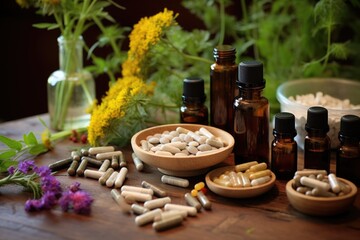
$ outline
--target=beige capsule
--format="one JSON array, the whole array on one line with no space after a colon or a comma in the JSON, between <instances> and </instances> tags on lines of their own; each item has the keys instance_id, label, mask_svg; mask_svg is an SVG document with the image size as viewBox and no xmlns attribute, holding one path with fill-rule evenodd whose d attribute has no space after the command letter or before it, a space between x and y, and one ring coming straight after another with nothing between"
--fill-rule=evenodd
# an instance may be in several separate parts
<instances>
[{"instance_id":1,"label":"beige capsule","mask_svg":"<svg viewBox=\"0 0 360 240\"><path fill-rule=\"evenodd\" d=\"M161 231L181 225L181 224L183 220L182 216L176 215L159 221L154 222L152 226L153 226L153 230L154 229L157 231Z\"/></svg>"},{"instance_id":2,"label":"beige capsule","mask_svg":"<svg viewBox=\"0 0 360 240\"><path fill-rule=\"evenodd\" d=\"M122 151L112 151L114 152L110 152L100 153L96 154L96 159L101 160L110 159L113 157L111 156L122 154Z\"/></svg>"},{"instance_id":3,"label":"beige capsule","mask_svg":"<svg viewBox=\"0 0 360 240\"><path fill-rule=\"evenodd\" d=\"M115 151L115 147L111 146L102 146L98 147L93 147L89 148L88 152L90 153L88 154L95 155L101 153L111 152Z\"/></svg>"},{"instance_id":4,"label":"beige capsule","mask_svg":"<svg viewBox=\"0 0 360 240\"><path fill-rule=\"evenodd\" d=\"M100 180L98 180L101 185L105 185L106 183L106 182L112 174L114 171L114 169L110 168L108 168L104 174L98 179Z\"/></svg>"}]
</instances>

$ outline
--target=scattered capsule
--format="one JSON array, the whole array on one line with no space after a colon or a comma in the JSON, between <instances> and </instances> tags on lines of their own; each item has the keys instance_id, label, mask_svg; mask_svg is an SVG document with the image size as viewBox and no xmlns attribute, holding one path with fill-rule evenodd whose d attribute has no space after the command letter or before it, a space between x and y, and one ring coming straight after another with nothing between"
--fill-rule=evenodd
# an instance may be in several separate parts
<instances>
[{"instance_id":1,"label":"scattered capsule","mask_svg":"<svg viewBox=\"0 0 360 240\"><path fill-rule=\"evenodd\" d=\"M72 158L67 158L60 160L50 164L48 166L51 171L55 171L60 170L66 168L68 168L71 164L73 160Z\"/></svg>"},{"instance_id":2,"label":"scattered capsule","mask_svg":"<svg viewBox=\"0 0 360 240\"><path fill-rule=\"evenodd\" d=\"M104 160L98 171L102 172L106 172L108 168L109 168L111 163L110 160L106 159L107 160Z\"/></svg>"},{"instance_id":3,"label":"scattered capsule","mask_svg":"<svg viewBox=\"0 0 360 240\"><path fill-rule=\"evenodd\" d=\"M188 216L186 215L188 215L186 211L174 210L170 210L168 211L162 212L160 215L155 217L154 220L154 221L158 221L163 220L169 218L173 216L181 216L183 220L184 219Z\"/></svg>"},{"instance_id":4,"label":"scattered capsule","mask_svg":"<svg viewBox=\"0 0 360 240\"><path fill-rule=\"evenodd\" d=\"M127 173L128 173L128 169L126 167L122 167L124 168L121 168L115 180L115 188L120 188L123 184L125 180Z\"/></svg>"},{"instance_id":5,"label":"scattered capsule","mask_svg":"<svg viewBox=\"0 0 360 240\"><path fill-rule=\"evenodd\" d=\"M212 205L208 198L206 196L203 192L199 191L197 197L197 198L201 204L204 208L204 209L209 210L211 209Z\"/></svg>"},{"instance_id":6,"label":"scattered capsule","mask_svg":"<svg viewBox=\"0 0 360 240\"><path fill-rule=\"evenodd\" d=\"M198 193L198 190L194 189L191 191L191 195L194 197L196 197Z\"/></svg>"},{"instance_id":7,"label":"scattered capsule","mask_svg":"<svg viewBox=\"0 0 360 240\"><path fill-rule=\"evenodd\" d=\"M158 187L145 181L142 181L141 186L145 188L149 188L149 189L153 190L155 196L156 195L158 197L163 197L167 196L167 195L166 191L165 191Z\"/></svg>"},{"instance_id":8,"label":"scattered capsule","mask_svg":"<svg viewBox=\"0 0 360 240\"><path fill-rule=\"evenodd\" d=\"M136 186L123 185L121 188L121 191L130 191L144 193L152 195L154 194L153 190L149 188L136 187Z\"/></svg>"},{"instance_id":9,"label":"scattered capsule","mask_svg":"<svg viewBox=\"0 0 360 240\"><path fill-rule=\"evenodd\" d=\"M181 178L172 176L164 175L161 177L161 181L164 183L171 185L185 188L189 186L189 181L186 179Z\"/></svg>"},{"instance_id":10,"label":"scattered capsule","mask_svg":"<svg viewBox=\"0 0 360 240\"><path fill-rule=\"evenodd\" d=\"M124 154L120 154L119 157L119 167L122 167L120 168L125 167L127 166L126 158L125 160Z\"/></svg>"},{"instance_id":11,"label":"scattered capsule","mask_svg":"<svg viewBox=\"0 0 360 240\"><path fill-rule=\"evenodd\" d=\"M73 160L70 166L67 170L68 175L70 176L74 176L76 175L76 171L78 167L79 163L79 161Z\"/></svg>"},{"instance_id":12,"label":"scattered capsule","mask_svg":"<svg viewBox=\"0 0 360 240\"><path fill-rule=\"evenodd\" d=\"M194 189L198 191L199 191L203 188L205 187L205 183L204 182L200 182L196 184L195 183Z\"/></svg>"},{"instance_id":13,"label":"scattered capsule","mask_svg":"<svg viewBox=\"0 0 360 240\"><path fill-rule=\"evenodd\" d=\"M100 172L96 170L94 170L86 169L84 172L84 176L87 178L92 178L98 180L104 173L105 172Z\"/></svg>"},{"instance_id":14,"label":"scattered capsule","mask_svg":"<svg viewBox=\"0 0 360 240\"><path fill-rule=\"evenodd\" d=\"M122 152L120 151L115 151L111 152L107 152L101 153L96 154L96 159L101 160L110 159L113 157L111 156L122 154Z\"/></svg>"},{"instance_id":15,"label":"scattered capsule","mask_svg":"<svg viewBox=\"0 0 360 240\"><path fill-rule=\"evenodd\" d=\"M100 180L98 180L101 185L105 185L106 183L106 182L114 171L114 169L110 168L108 168L104 174L98 179Z\"/></svg>"},{"instance_id":16,"label":"scattered capsule","mask_svg":"<svg viewBox=\"0 0 360 240\"><path fill-rule=\"evenodd\" d=\"M331 188L331 190L335 193L339 193L341 190L341 186L340 188L339 182L336 176L334 175L336 174L330 173L328 176L329 181Z\"/></svg>"},{"instance_id":17,"label":"scattered capsule","mask_svg":"<svg viewBox=\"0 0 360 240\"><path fill-rule=\"evenodd\" d=\"M145 207L151 210L156 208L160 208L164 207L164 205L171 202L171 198L169 197L164 197L162 198L152 199L144 202L144 207Z\"/></svg>"},{"instance_id":18,"label":"scattered capsule","mask_svg":"<svg viewBox=\"0 0 360 240\"><path fill-rule=\"evenodd\" d=\"M136 168L138 171L142 171L144 167L144 166L141 160L137 157L135 153L132 153L132 158Z\"/></svg>"},{"instance_id":19,"label":"scattered capsule","mask_svg":"<svg viewBox=\"0 0 360 240\"><path fill-rule=\"evenodd\" d=\"M111 146L102 146L100 147L93 147L89 148L88 152L92 155L95 155L101 153L111 152L115 151L115 147Z\"/></svg>"},{"instance_id":20,"label":"scattered capsule","mask_svg":"<svg viewBox=\"0 0 360 240\"><path fill-rule=\"evenodd\" d=\"M197 209L195 207L182 205L178 204L167 203L164 207L165 211L176 210L182 211L186 211L189 217L190 216L196 216L197 214Z\"/></svg>"},{"instance_id":21,"label":"scattered capsule","mask_svg":"<svg viewBox=\"0 0 360 240\"><path fill-rule=\"evenodd\" d=\"M136 192L130 191L122 191L121 193L123 197L131 197L134 201L143 202L147 201L152 199L152 195L145 193Z\"/></svg>"},{"instance_id":22,"label":"scattered capsule","mask_svg":"<svg viewBox=\"0 0 360 240\"><path fill-rule=\"evenodd\" d=\"M201 205L199 201L193 196L191 195L193 194L187 193L184 196L186 201L188 205L196 208L198 212L199 210L200 212L201 206Z\"/></svg>"},{"instance_id":23,"label":"scattered capsule","mask_svg":"<svg viewBox=\"0 0 360 240\"><path fill-rule=\"evenodd\" d=\"M81 155L84 156L89 156L89 150L84 148L83 147L80 151Z\"/></svg>"},{"instance_id":24,"label":"scattered capsule","mask_svg":"<svg viewBox=\"0 0 360 240\"><path fill-rule=\"evenodd\" d=\"M111 167L114 169L118 169L119 167L119 155L113 155L112 158L111 163Z\"/></svg>"},{"instance_id":25,"label":"scattered capsule","mask_svg":"<svg viewBox=\"0 0 360 240\"><path fill-rule=\"evenodd\" d=\"M134 213L138 215L145 214L143 213L149 212L149 209L146 208L138 204L135 203L131 205L131 208Z\"/></svg>"},{"instance_id":26,"label":"scattered capsule","mask_svg":"<svg viewBox=\"0 0 360 240\"><path fill-rule=\"evenodd\" d=\"M162 210L160 209L154 209L136 217L135 219L135 223L139 226L141 226L151 222L153 222L155 217L161 214Z\"/></svg>"},{"instance_id":27,"label":"scattered capsule","mask_svg":"<svg viewBox=\"0 0 360 240\"><path fill-rule=\"evenodd\" d=\"M76 174L79 176L83 176L84 174L84 172L87 166L88 162L85 158L84 160L81 161L76 171Z\"/></svg>"},{"instance_id":28,"label":"scattered capsule","mask_svg":"<svg viewBox=\"0 0 360 240\"><path fill-rule=\"evenodd\" d=\"M82 157L81 160L85 160L85 158L88 162L88 164L94 167L96 167L100 168L103 162L99 160L89 157Z\"/></svg>"},{"instance_id":29,"label":"scattered capsule","mask_svg":"<svg viewBox=\"0 0 360 240\"><path fill-rule=\"evenodd\" d=\"M72 159L75 161L80 161L81 157L81 154L77 151L72 151L71 154Z\"/></svg>"},{"instance_id":30,"label":"scattered capsule","mask_svg":"<svg viewBox=\"0 0 360 240\"><path fill-rule=\"evenodd\" d=\"M177 215L178 216L174 216L158 221L154 222L152 226L156 231L161 231L181 225L183 219L181 216Z\"/></svg>"},{"instance_id":31,"label":"scattered capsule","mask_svg":"<svg viewBox=\"0 0 360 240\"><path fill-rule=\"evenodd\" d=\"M121 196L120 192L116 189L112 189L111 191L111 195L112 197L115 201L120 207L122 211L122 212L127 213L129 213L131 209L129 205L126 203L125 199Z\"/></svg>"},{"instance_id":32,"label":"scattered capsule","mask_svg":"<svg viewBox=\"0 0 360 240\"><path fill-rule=\"evenodd\" d=\"M106 181L106 186L110 188L113 187L114 184L118 174L118 172L114 171Z\"/></svg>"}]
</instances>

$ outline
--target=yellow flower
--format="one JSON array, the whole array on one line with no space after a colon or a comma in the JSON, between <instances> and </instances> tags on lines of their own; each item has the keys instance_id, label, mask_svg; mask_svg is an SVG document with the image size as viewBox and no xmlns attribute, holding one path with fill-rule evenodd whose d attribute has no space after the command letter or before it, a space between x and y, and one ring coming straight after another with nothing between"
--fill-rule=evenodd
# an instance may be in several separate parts
<instances>
[{"instance_id":1,"label":"yellow flower","mask_svg":"<svg viewBox=\"0 0 360 240\"><path fill-rule=\"evenodd\" d=\"M145 77L141 75L142 66L142 62L146 59L146 55L151 47L155 45L160 41L161 37L164 33L165 29L177 23L174 22L175 17L172 10L171 12L165 8L164 11L157 14L151 17L145 17L140 20L137 24L135 24L133 29L129 36L130 43L129 46L128 57L126 61L122 64L122 76L134 76Z\"/></svg>"},{"instance_id":2,"label":"yellow flower","mask_svg":"<svg viewBox=\"0 0 360 240\"><path fill-rule=\"evenodd\" d=\"M50 135L51 135L49 129L45 129L41 134L41 138L42 142L47 149L51 150L53 148L51 144Z\"/></svg>"},{"instance_id":3,"label":"yellow flower","mask_svg":"<svg viewBox=\"0 0 360 240\"><path fill-rule=\"evenodd\" d=\"M91 118L90 124L88 130L88 140L91 145L98 145L101 140L106 137L113 121L115 121L124 117L126 113L126 109L128 105L136 95L141 94L145 94L150 91L149 88L151 85L147 86L142 79L133 76L131 77L125 77L117 80L117 82L113 85L111 87L106 96L102 99L102 103L94 108Z\"/></svg>"}]
</instances>

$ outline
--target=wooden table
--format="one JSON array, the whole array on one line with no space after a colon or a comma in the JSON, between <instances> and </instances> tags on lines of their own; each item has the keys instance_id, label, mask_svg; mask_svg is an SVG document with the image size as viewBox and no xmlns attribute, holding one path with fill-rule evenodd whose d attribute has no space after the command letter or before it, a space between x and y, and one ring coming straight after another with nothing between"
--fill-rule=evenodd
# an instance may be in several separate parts
<instances>
[{"instance_id":1,"label":"wooden table","mask_svg":"<svg viewBox=\"0 0 360 240\"><path fill-rule=\"evenodd\" d=\"M274 188L264 195L251 199L230 199L219 196L209 191L207 195L212 203L212 210L208 211L203 210L195 217L188 217L181 226L162 232L156 232L150 224L142 227L137 226L134 221L136 215L127 215L122 213L111 197L109 188L100 185L98 181L79 177L69 177L65 171L61 171L56 174L57 178L65 187L76 181L80 182L82 188L90 193L95 200L92 206L92 213L88 216L78 215L71 212L65 213L58 207L52 210L33 213L29 213L24 210L24 203L31 195L18 186L0 187L0 239L49 239L53 240L60 239L184 239L303 239L347 239L360 239L360 201L359 192L353 208L347 213L332 217L313 217L304 215L296 211L288 202L285 191L286 182L277 180ZM183 195L192 189L195 183L204 180L204 175L189 178L191 185L186 189L163 184L160 180L161 174L154 168L147 165L142 173L136 170L131 159L131 147L123 148L128 164L129 171L125 185L140 186L141 181L145 180L161 187L167 191L173 203L186 204ZM15 121L0 124L0 134L19 139L25 133L32 131L39 134L44 128L36 116ZM45 165L68 156L74 147L79 146L68 140L64 140L56 145L54 150L36 158L36 164ZM226 162L232 165L232 156ZM302 158L301 156L298 163L301 164ZM47 122L47 115L43 116Z\"/></svg>"}]
</instances>

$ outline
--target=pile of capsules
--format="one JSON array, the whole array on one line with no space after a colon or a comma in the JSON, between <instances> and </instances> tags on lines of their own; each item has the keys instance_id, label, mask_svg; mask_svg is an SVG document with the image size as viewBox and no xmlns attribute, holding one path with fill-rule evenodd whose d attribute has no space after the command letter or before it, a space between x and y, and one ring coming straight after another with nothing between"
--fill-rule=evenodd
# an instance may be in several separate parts
<instances>
[{"instance_id":1,"label":"pile of capsules","mask_svg":"<svg viewBox=\"0 0 360 240\"><path fill-rule=\"evenodd\" d=\"M128 171L127 164L122 152L117 150L111 146L106 146L102 147L96 147L72 152L70 157L56 162L49 165L50 170L55 171L67 168L67 173L71 176L85 176L85 177L98 180L100 184L112 188L111 195L114 200L120 207L124 213L133 213L137 215L135 222L139 227L153 222L153 227L157 232L181 225L182 221L188 216L196 216L199 211L203 208L207 210L211 210L211 203L204 193L206 192L205 184L201 182L195 185L191 193L186 193L184 196L187 205L176 204L172 203L171 199L164 190L146 181L142 181L140 186L136 186L124 185ZM162 183L178 187L187 188L190 182L186 179L172 176L164 175L160 178ZM132 156L135 166L138 171L142 171L144 166L140 159L133 153ZM98 170L88 169L89 165L92 168L98 168Z\"/></svg>"},{"instance_id":2,"label":"pile of capsules","mask_svg":"<svg viewBox=\"0 0 360 240\"><path fill-rule=\"evenodd\" d=\"M210 132L206 128L202 127L197 131L191 131L185 128L181 127L177 127L176 130L170 131L166 131L152 135L146 137L146 140L144 139L140 141L141 147L143 150L151 152L157 155L174 156L198 156L209 153L209 151L216 151L226 145L220 138L216 137Z\"/></svg>"},{"instance_id":3,"label":"pile of capsules","mask_svg":"<svg viewBox=\"0 0 360 240\"><path fill-rule=\"evenodd\" d=\"M268 182L271 180L271 171L267 167L267 163L259 163L256 161L252 161L250 162L244 163L236 165L235 166L234 170L230 170L226 171L219 176L212 178L213 182L219 185L227 187L247 187L258 186Z\"/></svg>"},{"instance_id":4,"label":"pile of capsules","mask_svg":"<svg viewBox=\"0 0 360 240\"><path fill-rule=\"evenodd\" d=\"M345 183L337 179L336 175L332 173L328 174L326 170L306 169L305 170L297 171L294 176L293 189L300 193L310 196L321 197L332 197L341 196L347 194L351 191L351 187Z\"/></svg>"}]
</instances>

